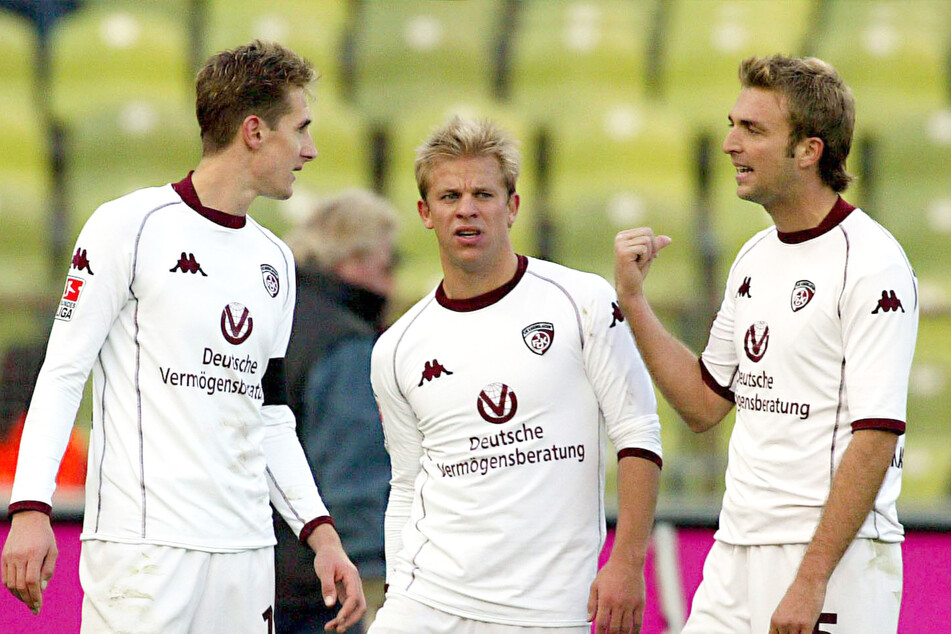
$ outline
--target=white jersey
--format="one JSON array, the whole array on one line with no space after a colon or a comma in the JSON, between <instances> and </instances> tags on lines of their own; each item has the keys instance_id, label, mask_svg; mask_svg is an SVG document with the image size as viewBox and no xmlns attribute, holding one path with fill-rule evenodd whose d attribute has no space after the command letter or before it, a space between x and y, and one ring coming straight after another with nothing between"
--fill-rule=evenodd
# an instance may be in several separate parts
<instances>
[{"instance_id":1,"label":"white jersey","mask_svg":"<svg viewBox=\"0 0 951 634\"><path fill-rule=\"evenodd\" d=\"M725 494L716 539L735 545L808 543L813 537L836 470L855 430L880 429L901 434L905 432L907 388L917 332L918 314L917 280L900 244L880 225L840 199L823 223L813 230L781 235L774 227L760 232L742 247L732 267L721 306L700 363L708 385L737 404L736 421L730 441ZM902 435L872 510L856 536L894 542L904 539L895 506L900 489L904 440Z\"/></svg>"},{"instance_id":2,"label":"white jersey","mask_svg":"<svg viewBox=\"0 0 951 634\"><path fill-rule=\"evenodd\" d=\"M468 300L448 300L441 286L414 306L380 338L373 351L371 373L392 465L391 493L385 521L388 589L457 616L504 624L534 626L572 626L586 623L586 604L605 532L603 501L606 436L611 438L621 457L630 455L661 462L661 446L653 387L617 305L614 291L603 278L542 261L520 257L518 272L511 282L488 294Z\"/></svg>"},{"instance_id":3,"label":"white jersey","mask_svg":"<svg viewBox=\"0 0 951 634\"><path fill-rule=\"evenodd\" d=\"M274 544L269 497L295 531L327 514L295 434L294 418L288 407L269 395L280 392L281 368L290 332L296 295L294 261L287 246L251 219L202 208L189 178L177 184L141 190L101 206L90 218L81 232L25 425L10 510L51 505L55 478L89 371L93 369L93 419L87 479L83 539L156 544L224 553Z\"/></svg>"}]
</instances>

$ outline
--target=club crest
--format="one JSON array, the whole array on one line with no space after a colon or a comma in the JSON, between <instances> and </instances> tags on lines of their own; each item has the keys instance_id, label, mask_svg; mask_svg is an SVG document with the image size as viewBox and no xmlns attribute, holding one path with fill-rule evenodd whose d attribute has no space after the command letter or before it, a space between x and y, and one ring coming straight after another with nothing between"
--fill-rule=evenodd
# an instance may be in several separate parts
<instances>
[{"instance_id":1,"label":"club crest","mask_svg":"<svg viewBox=\"0 0 951 634\"><path fill-rule=\"evenodd\" d=\"M537 322L528 326L522 330L522 334L523 340L530 351L538 355L543 355L551 347L554 336L554 328L552 323L548 322Z\"/></svg>"},{"instance_id":2,"label":"club crest","mask_svg":"<svg viewBox=\"0 0 951 634\"><path fill-rule=\"evenodd\" d=\"M799 280L795 285L791 295L791 308L794 313L805 307L815 295L815 285L811 282L807 280Z\"/></svg>"},{"instance_id":3,"label":"club crest","mask_svg":"<svg viewBox=\"0 0 951 634\"><path fill-rule=\"evenodd\" d=\"M260 265L263 283L266 290L272 298L276 297L280 289L280 283L278 274L275 268L268 264L262 264Z\"/></svg>"}]
</instances>

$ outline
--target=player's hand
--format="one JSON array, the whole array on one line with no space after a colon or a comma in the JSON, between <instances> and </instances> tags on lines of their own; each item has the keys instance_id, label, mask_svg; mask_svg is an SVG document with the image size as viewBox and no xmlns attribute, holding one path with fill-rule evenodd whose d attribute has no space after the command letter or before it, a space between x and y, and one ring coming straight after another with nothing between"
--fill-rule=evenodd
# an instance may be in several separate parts
<instances>
[{"instance_id":1,"label":"player's hand","mask_svg":"<svg viewBox=\"0 0 951 634\"><path fill-rule=\"evenodd\" d=\"M810 583L797 578L787 591L774 612L771 619L769 634L813 634L820 615L825 598L826 585L822 583Z\"/></svg>"},{"instance_id":2,"label":"player's hand","mask_svg":"<svg viewBox=\"0 0 951 634\"><path fill-rule=\"evenodd\" d=\"M637 634L641 628L646 598L643 570L608 559L609 560L598 573L589 593L588 610L588 621L595 621L595 634Z\"/></svg>"},{"instance_id":3,"label":"player's hand","mask_svg":"<svg viewBox=\"0 0 951 634\"><path fill-rule=\"evenodd\" d=\"M642 286L652 263L660 251L672 242L671 238L665 235L655 236L650 228L643 227L621 231L615 236L615 282L619 296L624 295L636 296L642 294Z\"/></svg>"},{"instance_id":4,"label":"player's hand","mask_svg":"<svg viewBox=\"0 0 951 634\"><path fill-rule=\"evenodd\" d=\"M314 568L321 585L321 590L325 605L332 607L338 603L342 606L335 617L323 627L328 632L345 632L361 619L366 610L366 602L358 570L345 554L335 529L329 524L324 524L317 527L308 539L308 543L315 552Z\"/></svg>"},{"instance_id":5,"label":"player's hand","mask_svg":"<svg viewBox=\"0 0 951 634\"><path fill-rule=\"evenodd\" d=\"M13 515L9 533L2 552L2 581L12 594L28 606L34 614L38 614L42 606L43 592L54 573L58 551L49 516L39 511L21 511Z\"/></svg>"}]
</instances>

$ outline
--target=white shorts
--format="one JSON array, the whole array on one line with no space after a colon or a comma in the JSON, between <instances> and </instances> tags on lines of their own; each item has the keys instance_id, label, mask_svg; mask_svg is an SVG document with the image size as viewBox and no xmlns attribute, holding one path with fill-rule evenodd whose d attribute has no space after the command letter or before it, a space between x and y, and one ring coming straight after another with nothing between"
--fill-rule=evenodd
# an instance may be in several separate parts
<instances>
[{"instance_id":1,"label":"white shorts","mask_svg":"<svg viewBox=\"0 0 951 634\"><path fill-rule=\"evenodd\" d=\"M430 607L404 595L396 595L389 593L382 607L377 613L376 618L366 634L590 634L591 630L590 626L559 627L527 627L485 622L464 618Z\"/></svg>"},{"instance_id":2,"label":"white shorts","mask_svg":"<svg viewBox=\"0 0 951 634\"><path fill-rule=\"evenodd\" d=\"M806 544L763 546L734 546L716 541L710 551L703 566L703 579L694 597L691 612L681 634L767 634L773 613L794 578L806 549ZM850 545L830 579L817 632L828 634L894 634L897 630L902 588L902 566L901 545L858 538Z\"/></svg>"},{"instance_id":3,"label":"white shorts","mask_svg":"<svg viewBox=\"0 0 951 634\"><path fill-rule=\"evenodd\" d=\"M269 634L273 632L274 578L274 548L264 548L232 553L213 553L163 546L87 540L82 543L79 570L80 581L84 592L81 630L82 634L101 634L118 632L141 634L206 634L212 632L226 632L230 634Z\"/></svg>"}]
</instances>

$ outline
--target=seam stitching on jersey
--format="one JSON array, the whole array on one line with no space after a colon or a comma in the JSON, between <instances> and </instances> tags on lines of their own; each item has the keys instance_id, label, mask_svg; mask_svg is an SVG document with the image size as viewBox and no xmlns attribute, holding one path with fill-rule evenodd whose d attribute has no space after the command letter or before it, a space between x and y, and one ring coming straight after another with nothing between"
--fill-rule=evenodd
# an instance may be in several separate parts
<instances>
[{"instance_id":1,"label":"seam stitching on jersey","mask_svg":"<svg viewBox=\"0 0 951 634\"><path fill-rule=\"evenodd\" d=\"M106 432L105 428L106 408L105 402L106 394L106 386L108 383L108 378L106 374L105 366L102 362L101 354L101 349L97 356L103 377L102 395L100 396L101 404L100 415L102 439L102 454L100 457L98 473L99 472L97 491L97 503L96 518L94 526L94 533L98 533L99 523L101 516L102 499L103 473L103 468L106 451Z\"/></svg>"},{"instance_id":2,"label":"seam stitching on jersey","mask_svg":"<svg viewBox=\"0 0 951 634\"><path fill-rule=\"evenodd\" d=\"M297 520L303 523L306 523L291 503L283 489L278 483L269 466L266 466L266 474L282 498Z\"/></svg>"},{"instance_id":3,"label":"seam stitching on jersey","mask_svg":"<svg viewBox=\"0 0 951 634\"><path fill-rule=\"evenodd\" d=\"M141 537L146 538L147 500L145 481L144 448L144 437L142 425L142 401L139 381L140 359L140 354L138 314L139 301L133 289L136 273L140 241L147 222L154 213L162 209L173 205L184 204L183 200L169 202L154 208L145 214L142 220L134 242L133 259L128 287L135 304L133 315L134 332L133 339L135 346L134 382L136 398L137 426L139 445L139 456L141 507Z\"/></svg>"},{"instance_id":4,"label":"seam stitching on jersey","mask_svg":"<svg viewBox=\"0 0 951 634\"><path fill-rule=\"evenodd\" d=\"M581 348L584 349L585 341L584 332L580 312L573 297L562 285L547 277L541 275L529 269L530 270L526 270L526 274L530 274L539 279L551 284L560 290L568 300L574 311L579 334Z\"/></svg>"}]
</instances>

